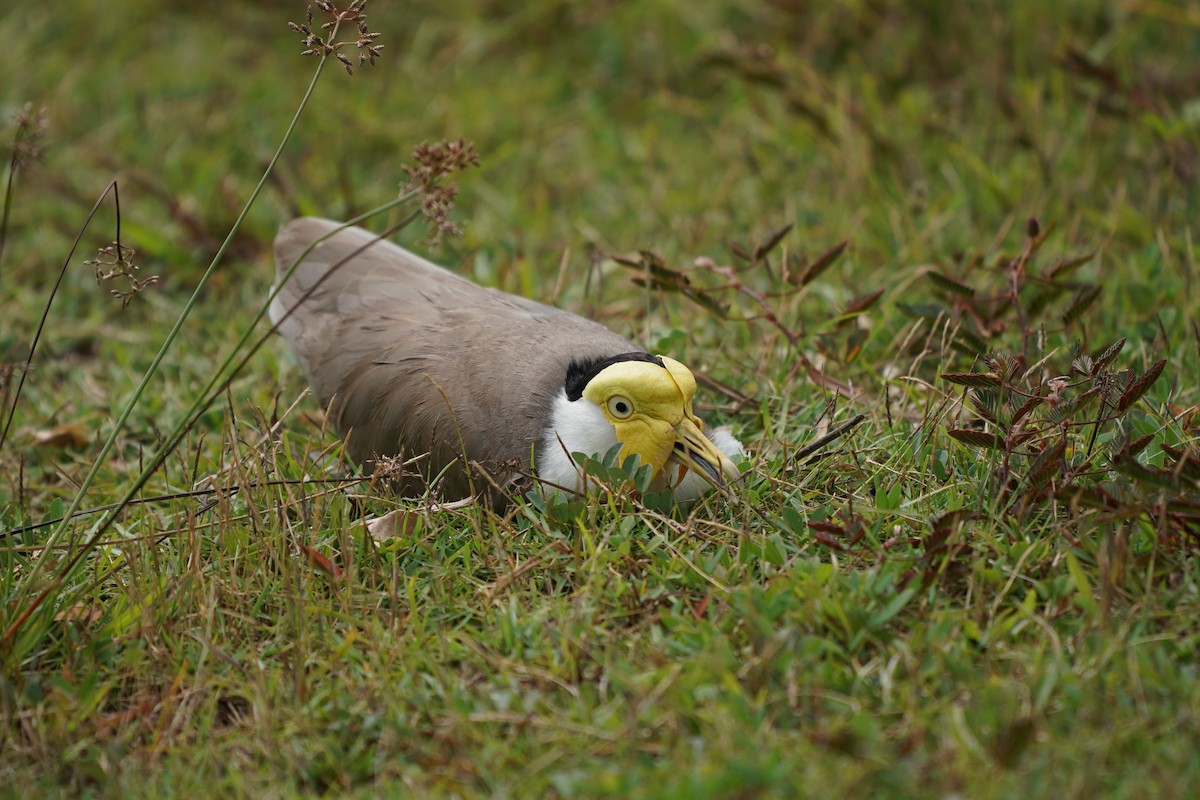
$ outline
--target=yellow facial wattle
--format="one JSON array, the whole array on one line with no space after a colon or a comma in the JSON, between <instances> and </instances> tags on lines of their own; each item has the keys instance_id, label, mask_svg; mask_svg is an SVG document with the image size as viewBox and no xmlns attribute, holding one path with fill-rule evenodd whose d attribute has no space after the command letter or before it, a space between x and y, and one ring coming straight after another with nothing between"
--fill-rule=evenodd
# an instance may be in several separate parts
<instances>
[{"instance_id":1,"label":"yellow facial wattle","mask_svg":"<svg viewBox=\"0 0 1200 800\"><path fill-rule=\"evenodd\" d=\"M614 428L617 439L621 444L620 458L637 455L641 463L651 465L657 478L671 459L697 472L715 487L723 489L726 479L738 477L737 467L703 434L703 422L694 414L692 402L697 388L694 376L682 363L666 357L660 357L663 366L645 361L621 361L606 368L589 381L582 396L598 405Z\"/></svg>"}]
</instances>

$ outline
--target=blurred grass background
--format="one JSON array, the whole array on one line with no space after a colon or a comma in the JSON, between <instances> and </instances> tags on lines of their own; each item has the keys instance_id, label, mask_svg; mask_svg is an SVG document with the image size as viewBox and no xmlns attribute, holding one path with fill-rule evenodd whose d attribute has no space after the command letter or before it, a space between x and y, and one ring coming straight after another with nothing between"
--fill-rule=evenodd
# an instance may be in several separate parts
<instances>
[{"instance_id":1,"label":"blurred grass background","mask_svg":"<svg viewBox=\"0 0 1200 800\"><path fill-rule=\"evenodd\" d=\"M2 778L15 791L277 794L389 791L462 796L996 796L1190 795L1198 780L1195 547L1139 553L1104 611L1089 604L1066 554L1083 559L1088 580L1106 586L1110 539L1076 540L1051 517L985 528L963 593L900 590L911 559L843 562L794 530L760 539L731 511L727 530L682 543L653 521L620 515L591 520L599 547L522 520L435 523L397 553L354 545L345 501L305 506L317 542L359 566L332 587L291 549L278 512L296 498L245 494L223 505L209 533L150 544L178 508L131 512L121 530L132 541L103 557L130 564L116 584L97 580L94 610L53 620L33 656L4 664ZM1052 258L1097 251L1082 273L1104 289L1081 332L1089 350L1126 335L1131 366L1170 359L1158 403L1194 406L1197 374L1195 228L1200 137L1200 5L1156 0L991 3L763 0L747 2L375 2L367 10L385 52L377 66L327 72L280 166L89 499L107 503L261 303L273 274L268 248L277 226L298 213L346 218L394 197L413 144L458 136L474 142L483 165L458 177L464 234L431 256L473 279L580 311L754 396L761 405L731 419L756 450L763 472L779 475L822 413L824 397L794 369L795 354L769 326L722 323L679 299L641 291L603 255L652 248L670 265L728 258L731 241L752 245L790 222L784 248L811 258L846 239L848 254L786 307L791 323L816 335L856 296L883 289L852 357L822 361L831 375L884 397L884 377L915 363L897 343L913 323L898 306L928 297L927 270L996 259L1021 245L1028 217L1054 228L1046 246ZM0 464L6 528L55 515L253 187L312 74L286 21L303 21L302 3L66 1L0 10L0 108L6 119L27 103L47 111L44 160L17 173L0 279L0 362L21 362L55 274L90 206L111 178L120 180L122 237L158 281L123 311L82 262L115 235L111 204L99 213L64 281ZM879 537L955 504L987 503L969 455L942 441L952 478L920 481L925 443L891 425L930 408L914 389L892 409L869 404L868 480L838 461ZM304 379L273 341L162 473L163 492L244 461L258 411L265 420L299 393ZM63 450L35 446L36 431L78 425L80 442ZM806 514L829 498L799 494L771 496L766 507ZM874 489L900 473L905 509L886 508ZM480 594L527 558L537 579ZM943 362L916 359L912 376L931 381ZM319 450L321 433L296 422L297 436Z\"/></svg>"}]
</instances>

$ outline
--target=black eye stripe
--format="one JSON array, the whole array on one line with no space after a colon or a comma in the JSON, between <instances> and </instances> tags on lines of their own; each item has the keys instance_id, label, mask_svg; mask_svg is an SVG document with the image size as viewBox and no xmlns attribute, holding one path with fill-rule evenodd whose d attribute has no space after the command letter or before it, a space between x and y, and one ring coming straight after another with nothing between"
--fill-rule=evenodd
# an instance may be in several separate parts
<instances>
[{"instance_id":1,"label":"black eye stripe","mask_svg":"<svg viewBox=\"0 0 1200 800\"><path fill-rule=\"evenodd\" d=\"M631 352L606 358L581 361L572 360L568 367L564 386L564 390L569 401L573 402L581 398L584 390L589 382L608 366L626 361L640 361L654 364L665 369L665 365L659 357L643 352Z\"/></svg>"}]
</instances>

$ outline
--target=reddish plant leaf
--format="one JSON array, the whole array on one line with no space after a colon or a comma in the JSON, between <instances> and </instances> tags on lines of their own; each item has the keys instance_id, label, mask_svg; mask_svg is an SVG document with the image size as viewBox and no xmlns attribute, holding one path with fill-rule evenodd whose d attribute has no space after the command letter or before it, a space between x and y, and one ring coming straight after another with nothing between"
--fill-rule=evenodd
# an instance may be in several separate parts
<instances>
[{"instance_id":1,"label":"reddish plant leaf","mask_svg":"<svg viewBox=\"0 0 1200 800\"><path fill-rule=\"evenodd\" d=\"M1047 277L1052 280L1062 277L1077 269L1092 259L1095 254L1094 250L1082 255L1064 259L1056 263L1047 273Z\"/></svg>"},{"instance_id":2,"label":"reddish plant leaf","mask_svg":"<svg viewBox=\"0 0 1200 800\"><path fill-rule=\"evenodd\" d=\"M642 250L639 260L621 256L611 256L615 263L641 273L632 277L631 281L636 285L663 291L680 293L720 318L728 317L728 308L701 289L694 286L686 274L666 267L661 257L651 251Z\"/></svg>"},{"instance_id":3,"label":"reddish plant leaf","mask_svg":"<svg viewBox=\"0 0 1200 800\"><path fill-rule=\"evenodd\" d=\"M995 411L988 401L996 398L982 397L979 395L992 395L995 393L985 392L971 393L971 402L981 417L987 421L998 426L1001 425Z\"/></svg>"},{"instance_id":4,"label":"reddish plant leaf","mask_svg":"<svg viewBox=\"0 0 1200 800\"><path fill-rule=\"evenodd\" d=\"M847 539L847 546L857 545L866 533L866 528L863 523L863 518L856 514L853 514L847 524L844 535Z\"/></svg>"},{"instance_id":5,"label":"reddish plant leaf","mask_svg":"<svg viewBox=\"0 0 1200 800\"><path fill-rule=\"evenodd\" d=\"M1167 362L1165 358L1150 367L1145 374L1138 378L1133 379L1122 394L1118 403L1118 411L1123 412L1144 395L1160 376Z\"/></svg>"},{"instance_id":6,"label":"reddish plant leaf","mask_svg":"<svg viewBox=\"0 0 1200 800\"><path fill-rule=\"evenodd\" d=\"M1053 424L1058 424L1065 421L1072 420L1092 403L1098 401L1103 395L1103 386L1094 385L1086 391L1068 398L1060 402L1050 410L1046 417L1047 421Z\"/></svg>"},{"instance_id":7,"label":"reddish plant leaf","mask_svg":"<svg viewBox=\"0 0 1200 800\"><path fill-rule=\"evenodd\" d=\"M1200 480L1200 454L1189 449L1179 448L1164 443L1159 446L1175 461L1171 471L1194 480Z\"/></svg>"},{"instance_id":8,"label":"reddish plant leaf","mask_svg":"<svg viewBox=\"0 0 1200 800\"><path fill-rule=\"evenodd\" d=\"M931 530L938 535L944 537L952 533L954 528L961 523L978 517L979 513L973 509L962 508L947 512L931 520Z\"/></svg>"},{"instance_id":9,"label":"reddish plant leaf","mask_svg":"<svg viewBox=\"0 0 1200 800\"><path fill-rule=\"evenodd\" d=\"M1167 506L1168 510L1175 514L1189 518L1196 519L1200 518L1200 501L1192 500L1184 498L1168 499Z\"/></svg>"},{"instance_id":10,"label":"reddish plant leaf","mask_svg":"<svg viewBox=\"0 0 1200 800\"><path fill-rule=\"evenodd\" d=\"M1121 505L1120 501L1102 488L1093 486L1074 493L1072 501L1086 507L1112 511L1119 509Z\"/></svg>"},{"instance_id":11,"label":"reddish plant leaf","mask_svg":"<svg viewBox=\"0 0 1200 800\"><path fill-rule=\"evenodd\" d=\"M1065 453L1067 443L1065 437L1043 449L1034 459L1027 474L1027 481L1031 488L1040 489L1047 485L1055 476L1061 473L1062 465L1062 459Z\"/></svg>"},{"instance_id":12,"label":"reddish plant leaf","mask_svg":"<svg viewBox=\"0 0 1200 800\"><path fill-rule=\"evenodd\" d=\"M1098 355L1093 356L1092 375L1105 368L1120 353L1127 341L1127 337L1123 337L1115 342Z\"/></svg>"},{"instance_id":13,"label":"reddish plant leaf","mask_svg":"<svg viewBox=\"0 0 1200 800\"><path fill-rule=\"evenodd\" d=\"M860 313L872 307L884 292L883 288L875 291L853 298L847 305L843 311L843 316L848 316Z\"/></svg>"},{"instance_id":14,"label":"reddish plant leaf","mask_svg":"<svg viewBox=\"0 0 1200 800\"><path fill-rule=\"evenodd\" d=\"M966 284L960 282L938 271L931 271L926 274L937 285L946 290L969 299L973 299L976 293L974 288Z\"/></svg>"},{"instance_id":15,"label":"reddish plant leaf","mask_svg":"<svg viewBox=\"0 0 1200 800\"><path fill-rule=\"evenodd\" d=\"M817 257L794 282L796 286L803 286L809 284L830 267L843 253L848 245L848 240L844 240Z\"/></svg>"},{"instance_id":16,"label":"reddish plant leaf","mask_svg":"<svg viewBox=\"0 0 1200 800\"><path fill-rule=\"evenodd\" d=\"M869 337L869 332L864 329L858 329L848 336L846 346L846 351L843 357L843 361L848 363L858 356L862 350L862 346Z\"/></svg>"},{"instance_id":17,"label":"reddish plant leaf","mask_svg":"<svg viewBox=\"0 0 1200 800\"><path fill-rule=\"evenodd\" d=\"M1147 434L1140 438L1131 442L1127 446L1127 451L1130 456L1135 456L1141 452L1152 442L1154 438L1152 434Z\"/></svg>"},{"instance_id":18,"label":"reddish plant leaf","mask_svg":"<svg viewBox=\"0 0 1200 800\"><path fill-rule=\"evenodd\" d=\"M1004 440L996 435L991 433L966 429L951 429L947 432L952 438L969 446L994 449L1004 449Z\"/></svg>"},{"instance_id":19,"label":"reddish plant leaf","mask_svg":"<svg viewBox=\"0 0 1200 800\"><path fill-rule=\"evenodd\" d=\"M981 388L999 387L1003 385L1001 378L993 373L972 373L942 373L940 377L947 382L970 387Z\"/></svg>"},{"instance_id":20,"label":"reddish plant leaf","mask_svg":"<svg viewBox=\"0 0 1200 800\"><path fill-rule=\"evenodd\" d=\"M1082 316L1101 294L1101 286L1084 286L1076 295L1071 304L1063 314L1062 319L1064 325L1070 325Z\"/></svg>"},{"instance_id":21,"label":"reddish plant leaf","mask_svg":"<svg viewBox=\"0 0 1200 800\"><path fill-rule=\"evenodd\" d=\"M1112 460L1113 468L1130 478L1142 484L1149 484L1163 489L1174 490L1179 489L1179 482L1174 473L1146 466L1142 464L1131 454L1126 453L1120 454Z\"/></svg>"},{"instance_id":22,"label":"reddish plant leaf","mask_svg":"<svg viewBox=\"0 0 1200 800\"><path fill-rule=\"evenodd\" d=\"M1015 425L1036 407L1044 401L1044 398L1035 396L1027 399L1024 404L1017 409L1012 418L1012 425Z\"/></svg>"},{"instance_id":23,"label":"reddish plant leaf","mask_svg":"<svg viewBox=\"0 0 1200 800\"><path fill-rule=\"evenodd\" d=\"M793 224L789 223L780 228L768 236L768 238L758 245L755 249L753 256L753 261L759 261L771 252L793 228Z\"/></svg>"},{"instance_id":24,"label":"reddish plant leaf","mask_svg":"<svg viewBox=\"0 0 1200 800\"><path fill-rule=\"evenodd\" d=\"M972 332L960 326L954 333L954 338L951 343L953 347L968 356L975 356L987 350L986 344Z\"/></svg>"},{"instance_id":25,"label":"reddish plant leaf","mask_svg":"<svg viewBox=\"0 0 1200 800\"><path fill-rule=\"evenodd\" d=\"M1063 285L1051 284L1044 285L1025 305L1027 312L1032 316L1038 316L1049 304L1067 291L1067 287Z\"/></svg>"},{"instance_id":26,"label":"reddish plant leaf","mask_svg":"<svg viewBox=\"0 0 1200 800\"><path fill-rule=\"evenodd\" d=\"M1200 429L1200 407L1196 406L1181 406L1174 404L1167 404L1168 411L1176 420L1182 429L1194 432Z\"/></svg>"},{"instance_id":27,"label":"reddish plant leaf","mask_svg":"<svg viewBox=\"0 0 1200 800\"><path fill-rule=\"evenodd\" d=\"M340 568L329 559L314 548L306 544L300 543L298 546L306 555L313 566L319 570L324 572L334 578L340 578L342 575Z\"/></svg>"},{"instance_id":28,"label":"reddish plant leaf","mask_svg":"<svg viewBox=\"0 0 1200 800\"><path fill-rule=\"evenodd\" d=\"M822 530L813 529L812 531L814 539L820 544L830 548L842 552L846 551L844 547L832 534Z\"/></svg>"},{"instance_id":29,"label":"reddish plant leaf","mask_svg":"<svg viewBox=\"0 0 1200 800\"><path fill-rule=\"evenodd\" d=\"M992 352L983 355L983 362L988 367L989 371L1003 376L1009 372L1010 358L1007 353L999 352Z\"/></svg>"}]
</instances>

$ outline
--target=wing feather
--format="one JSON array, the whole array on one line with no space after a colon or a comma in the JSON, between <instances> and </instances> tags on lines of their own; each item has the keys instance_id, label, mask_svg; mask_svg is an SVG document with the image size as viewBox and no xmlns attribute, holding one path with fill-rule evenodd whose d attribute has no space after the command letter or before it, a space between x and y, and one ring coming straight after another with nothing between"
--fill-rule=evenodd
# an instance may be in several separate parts
<instances>
[{"instance_id":1,"label":"wing feather","mask_svg":"<svg viewBox=\"0 0 1200 800\"><path fill-rule=\"evenodd\" d=\"M314 240L333 233L309 252L272 304L271 315L309 379L318 402L328 408L335 430L348 437L348 452L355 461L368 466L378 456L430 454L422 478L402 482L402 490L417 490L424 481L443 473L441 491L447 497L466 496L471 489L463 458L478 462L503 481L513 473L529 470L531 450L548 424L552 399L562 388L570 361L605 357L638 349L627 340L598 324L568 312L477 285L358 227L335 232L339 223L305 217L285 225L274 243L279 281Z\"/></svg>"}]
</instances>

